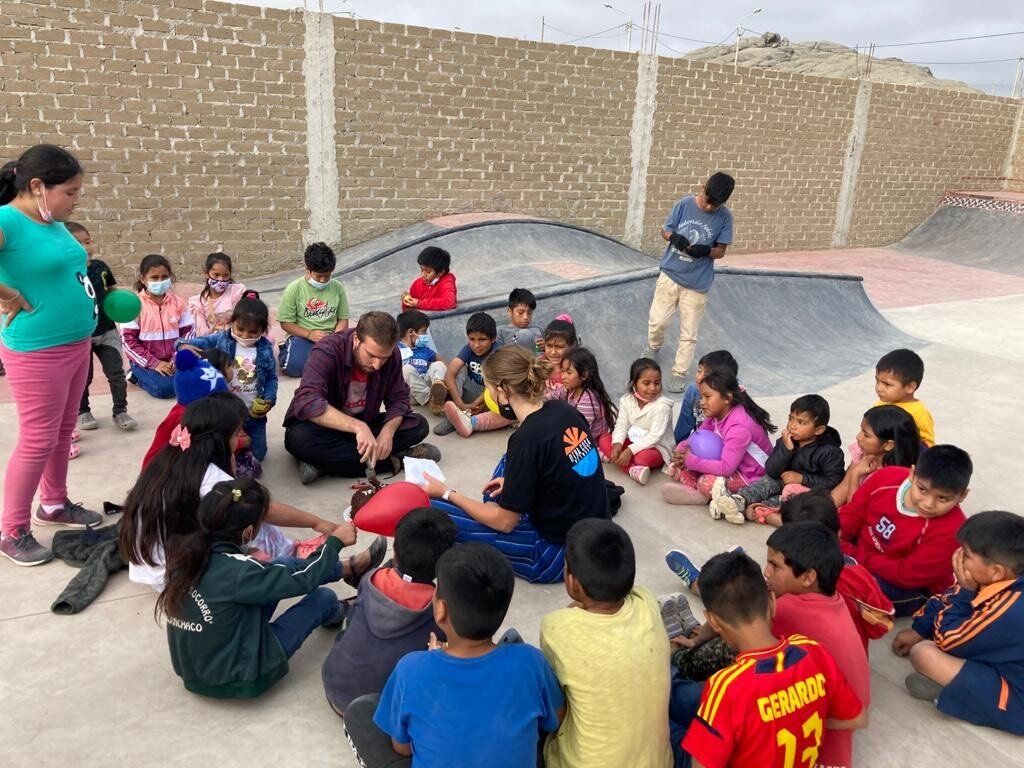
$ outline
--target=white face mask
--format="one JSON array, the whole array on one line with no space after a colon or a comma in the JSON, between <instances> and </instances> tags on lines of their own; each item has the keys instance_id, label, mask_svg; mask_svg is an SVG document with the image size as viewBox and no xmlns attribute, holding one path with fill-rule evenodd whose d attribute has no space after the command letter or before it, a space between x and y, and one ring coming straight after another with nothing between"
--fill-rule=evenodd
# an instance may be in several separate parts
<instances>
[{"instance_id":1,"label":"white face mask","mask_svg":"<svg viewBox=\"0 0 1024 768\"><path fill-rule=\"evenodd\" d=\"M153 281L147 282L147 291L151 294L157 296L161 296L167 293L170 289L172 285L171 277L166 279L161 281Z\"/></svg>"},{"instance_id":2,"label":"white face mask","mask_svg":"<svg viewBox=\"0 0 1024 768\"><path fill-rule=\"evenodd\" d=\"M311 277L307 279L308 284L315 290L323 290L329 285L330 281L324 282L319 282Z\"/></svg>"},{"instance_id":3,"label":"white face mask","mask_svg":"<svg viewBox=\"0 0 1024 768\"><path fill-rule=\"evenodd\" d=\"M240 346L248 348L254 347L257 343L259 339L257 338L243 338L232 332L232 337L236 343Z\"/></svg>"},{"instance_id":4,"label":"white face mask","mask_svg":"<svg viewBox=\"0 0 1024 768\"><path fill-rule=\"evenodd\" d=\"M37 198L37 206L40 217L46 223L50 223L53 221L53 217L46 201L46 186L42 185L42 194L38 200Z\"/></svg>"}]
</instances>

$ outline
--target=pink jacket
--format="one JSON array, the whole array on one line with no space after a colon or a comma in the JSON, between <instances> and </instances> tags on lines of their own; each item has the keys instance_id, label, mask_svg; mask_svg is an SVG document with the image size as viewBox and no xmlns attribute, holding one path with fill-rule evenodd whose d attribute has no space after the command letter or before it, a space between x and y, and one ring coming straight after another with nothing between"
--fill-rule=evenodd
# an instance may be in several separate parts
<instances>
[{"instance_id":1,"label":"pink jacket","mask_svg":"<svg viewBox=\"0 0 1024 768\"><path fill-rule=\"evenodd\" d=\"M232 283L220 296L211 291L205 300L200 293L188 298L187 305L195 324L194 336L204 336L228 328L231 324L231 319L235 306L242 296L246 289L243 283Z\"/></svg>"},{"instance_id":2,"label":"pink jacket","mask_svg":"<svg viewBox=\"0 0 1024 768\"><path fill-rule=\"evenodd\" d=\"M141 303L141 313L135 321L119 325L125 351L130 361L141 367L153 369L161 362L173 360L175 352L175 342L180 338L190 338L193 330L193 320L184 300L172 292L166 294L162 303L157 304L144 289L139 292Z\"/></svg>"},{"instance_id":3,"label":"pink jacket","mask_svg":"<svg viewBox=\"0 0 1024 768\"><path fill-rule=\"evenodd\" d=\"M764 428L751 417L742 405L735 405L721 421L713 417L706 419L698 429L712 430L722 438L724 444L720 460L703 459L691 453L686 454L685 467L698 473L728 477L737 472L747 485L765 474L764 465L772 450L772 445ZM685 440L678 445L680 450L688 444Z\"/></svg>"}]
</instances>

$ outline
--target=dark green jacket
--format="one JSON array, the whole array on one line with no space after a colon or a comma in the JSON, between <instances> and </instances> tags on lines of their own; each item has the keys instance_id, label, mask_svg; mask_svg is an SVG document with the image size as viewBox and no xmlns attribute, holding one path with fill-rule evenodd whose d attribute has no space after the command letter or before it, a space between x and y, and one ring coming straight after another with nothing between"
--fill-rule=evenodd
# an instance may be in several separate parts
<instances>
[{"instance_id":1,"label":"dark green jacket","mask_svg":"<svg viewBox=\"0 0 1024 768\"><path fill-rule=\"evenodd\" d=\"M258 696L286 674L289 666L287 656L263 615L263 605L287 598L306 595L325 582L336 565L342 544L336 537L330 536L321 550L309 558L305 568L293 571L288 566L263 563L245 555L239 547L228 544L215 545L209 564L198 585L183 600L180 617L166 617L169 648L174 671L181 677L187 690L207 696L222 698L248 698Z\"/></svg>"}]
</instances>

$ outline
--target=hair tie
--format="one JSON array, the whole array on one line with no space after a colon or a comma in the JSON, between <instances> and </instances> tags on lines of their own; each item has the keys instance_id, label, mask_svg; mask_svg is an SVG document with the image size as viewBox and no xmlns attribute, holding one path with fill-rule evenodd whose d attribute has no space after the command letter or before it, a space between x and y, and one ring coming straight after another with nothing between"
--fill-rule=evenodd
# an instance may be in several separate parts
<instances>
[{"instance_id":1,"label":"hair tie","mask_svg":"<svg viewBox=\"0 0 1024 768\"><path fill-rule=\"evenodd\" d=\"M238 502L242 499L242 494L241 489L233 488L231 494L233 501Z\"/></svg>"},{"instance_id":2,"label":"hair tie","mask_svg":"<svg viewBox=\"0 0 1024 768\"><path fill-rule=\"evenodd\" d=\"M191 436L188 428L182 425L177 425L172 432L168 443L173 446L179 447L182 452L187 451L191 443Z\"/></svg>"}]
</instances>

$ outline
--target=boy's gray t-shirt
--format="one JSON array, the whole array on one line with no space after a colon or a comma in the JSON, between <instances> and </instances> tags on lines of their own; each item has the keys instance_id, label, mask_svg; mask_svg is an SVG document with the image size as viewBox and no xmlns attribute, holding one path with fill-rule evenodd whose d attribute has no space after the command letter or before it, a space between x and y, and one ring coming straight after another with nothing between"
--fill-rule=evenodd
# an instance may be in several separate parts
<instances>
[{"instance_id":1,"label":"boy's gray t-shirt","mask_svg":"<svg viewBox=\"0 0 1024 768\"><path fill-rule=\"evenodd\" d=\"M522 328L510 325L498 328L498 343L502 346L513 344L524 347L532 352L536 353L540 350L543 340L543 332L539 327L533 326Z\"/></svg>"},{"instance_id":2,"label":"boy's gray t-shirt","mask_svg":"<svg viewBox=\"0 0 1024 768\"><path fill-rule=\"evenodd\" d=\"M733 221L731 212L724 205L713 213L705 213L697 204L694 196L687 196L676 203L666 221L663 229L668 232L682 234L692 245L701 244L711 246L717 244L731 244L733 237ZM714 276L714 260L710 258L695 258L677 249L669 242L660 264L661 271L678 284L705 294L711 287Z\"/></svg>"}]
</instances>

